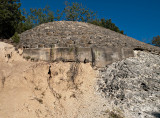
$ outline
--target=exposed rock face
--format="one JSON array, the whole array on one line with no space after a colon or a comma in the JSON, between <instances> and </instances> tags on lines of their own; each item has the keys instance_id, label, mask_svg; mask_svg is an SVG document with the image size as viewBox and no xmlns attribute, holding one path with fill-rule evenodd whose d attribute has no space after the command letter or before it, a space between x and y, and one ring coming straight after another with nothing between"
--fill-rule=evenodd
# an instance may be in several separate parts
<instances>
[{"instance_id":1,"label":"exposed rock face","mask_svg":"<svg viewBox=\"0 0 160 118\"><path fill-rule=\"evenodd\" d=\"M155 118L153 117L159 118L160 116L160 56L140 51L137 52L134 53L136 53L136 57L126 59L116 63L114 63L103 69L99 70L100 72L100 78L98 81L98 91L103 94L101 95L104 97L109 100L112 104L121 108L121 110L127 111L131 113L134 118Z\"/></svg>"}]
</instances>

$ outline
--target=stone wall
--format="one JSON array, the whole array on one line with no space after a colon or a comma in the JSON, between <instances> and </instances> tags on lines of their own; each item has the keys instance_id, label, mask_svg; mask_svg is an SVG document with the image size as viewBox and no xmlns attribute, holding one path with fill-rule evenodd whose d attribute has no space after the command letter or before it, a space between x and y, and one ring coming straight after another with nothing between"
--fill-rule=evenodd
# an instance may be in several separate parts
<instances>
[{"instance_id":1,"label":"stone wall","mask_svg":"<svg viewBox=\"0 0 160 118\"><path fill-rule=\"evenodd\" d=\"M50 48L30 48L26 49L23 49L23 57L29 59L30 58L36 60L50 61Z\"/></svg>"},{"instance_id":2,"label":"stone wall","mask_svg":"<svg viewBox=\"0 0 160 118\"><path fill-rule=\"evenodd\" d=\"M72 62L82 62L86 63L90 62L92 65L93 66L100 67L104 67L107 65L112 63L123 59L128 57L132 57L134 56L133 51L133 49L125 48L108 48L110 47L102 48L97 48L95 47L91 48L85 47L87 48L69 47L55 47L51 48L28 48L24 49L23 53L23 57L27 58L31 58L33 60L53 61L57 61Z\"/></svg>"},{"instance_id":3,"label":"stone wall","mask_svg":"<svg viewBox=\"0 0 160 118\"><path fill-rule=\"evenodd\" d=\"M147 44L122 34L112 31L108 29L87 23L82 22L66 21L56 21L54 22L53 22L42 24L32 29L26 31L21 34L20 35L20 43L23 47L32 48L40 48L45 47L43 48L58 47L89 47L87 48L95 47L104 48L109 47L113 48L118 47L116 48L122 47L133 48L148 51L153 53L160 54L160 48Z\"/></svg>"},{"instance_id":4,"label":"stone wall","mask_svg":"<svg viewBox=\"0 0 160 118\"><path fill-rule=\"evenodd\" d=\"M55 61L59 60L69 62L91 62L92 66L103 67L116 61L118 61L133 56L133 50L141 50L150 52L156 54L160 54L160 48L146 44L130 37L123 35L105 28L104 28L87 23L82 22L62 21L55 21L57 22L53 22L42 24L32 29L28 30L24 32L20 35L20 44L19 42L20 47L23 47L24 51L24 57L29 57L36 60Z\"/></svg>"}]
</instances>

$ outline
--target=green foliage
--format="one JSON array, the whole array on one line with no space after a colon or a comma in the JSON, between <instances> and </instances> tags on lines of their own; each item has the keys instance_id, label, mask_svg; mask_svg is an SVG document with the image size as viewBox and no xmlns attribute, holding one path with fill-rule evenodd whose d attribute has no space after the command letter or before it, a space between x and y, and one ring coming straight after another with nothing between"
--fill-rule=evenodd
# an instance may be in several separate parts
<instances>
[{"instance_id":1,"label":"green foliage","mask_svg":"<svg viewBox=\"0 0 160 118\"><path fill-rule=\"evenodd\" d=\"M14 32L16 33L12 36L11 40L12 39L14 43L19 43L20 39L20 38L17 32Z\"/></svg>"},{"instance_id":2,"label":"green foliage","mask_svg":"<svg viewBox=\"0 0 160 118\"><path fill-rule=\"evenodd\" d=\"M159 35L155 37L153 37L152 42L153 45L160 47L160 36Z\"/></svg>"},{"instance_id":3,"label":"green foliage","mask_svg":"<svg viewBox=\"0 0 160 118\"><path fill-rule=\"evenodd\" d=\"M66 6L63 12L65 17L64 21L65 20L72 21L77 21L88 22L95 25L101 26L105 28L107 28L116 32L120 32L118 33L124 34L124 31L119 29L114 23L112 23L111 19L103 19L105 18L98 20L100 19L97 19L96 13L87 8L86 9L83 5L76 2L73 2L70 6L70 3L66 2L65 4Z\"/></svg>"},{"instance_id":4,"label":"green foliage","mask_svg":"<svg viewBox=\"0 0 160 118\"><path fill-rule=\"evenodd\" d=\"M96 14L92 11L88 9L83 7L82 4L76 3L72 3L72 5L69 4L71 3L66 2L65 4L66 6L62 12L61 13L58 9L54 15L54 12L49 9L49 7L42 8L36 9L31 8L29 12L28 12L24 9L22 10L22 14L26 17L25 20L25 22L21 23L18 24L17 32L20 33L32 28L43 23L52 22L56 20L57 21L62 20L75 21L79 21L88 22L93 20L96 16Z\"/></svg>"},{"instance_id":5,"label":"green foliage","mask_svg":"<svg viewBox=\"0 0 160 118\"><path fill-rule=\"evenodd\" d=\"M62 18L63 14L64 13L59 11L61 10L57 10L55 14L54 20L59 21L62 19L63 20Z\"/></svg>"},{"instance_id":6,"label":"green foliage","mask_svg":"<svg viewBox=\"0 0 160 118\"><path fill-rule=\"evenodd\" d=\"M15 32L18 26L18 24L24 20L24 18L21 14L21 12L19 8L20 8L21 4L16 2L15 0L0 0L0 38L8 38L12 36Z\"/></svg>"},{"instance_id":7,"label":"green foliage","mask_svg":"<svg viewBox=\"0 0 160 118\"><path fill-rule=\"evenodd\" d=\"M35 8L36 9L31 8L30 11L31 12L26 12L26 11L24 8L22 12L24 16L26 16L25 22L23 24L23 29L26 30L30 29L34 27L43 23L52 22L54 21L54 15L52 11L48 9L50 8L46 6L46 7L42 9L42 8L37 9Z\"/></svg>"},{"instance_id":8,"label":"green foliage","mask_svg":"<svg viewBox=\"0 0 160 118\"><path fill-rule=\"evenodd\" d=\"M32 59L30 58L32 57L28 56L24 58L27 60Z\"/></svg>"},{"instance_id":9,"label":"green foliage","mask_svg":"<svg viewBox=\"0 0 160 118\"><path fill-rule=\"evenodd\" d=\"M34 27L43 23L52 22L54 21L54 15L52 11L48 9L50 8L46 6L46 7L42 9L43 8L35 9L37 8L33 9L32 7L28 13L24 8L21 12L22 12L22 13L25 17L24 21L19 23L16 29L16 32L21 33Z\"/></svg>"},{"instance_id":10,"label":"green foliage","mask_svg":"<svg viewBox=\"0 0 160 118\"><path fill-rule=\"evenodd\" d=\"M73 2L70 6L70 3L66 2L65 4L66 6L63 12L64 12L65 16L65 20L72 21L78 21L87 22L91 21L96 17L96 13L95 13L92 11L84 7L83 5L76 2Z\"/></svg>"},{"instance_id":11,"label":"green foliage","mask_svg":"<svg viewBox=\"0 0 160 118\"><path fill-rule=\"evenodd\" d=\"M104 27L105 28L112 30L116 32L118 32L122 34L125 32L122 30L120 32L120 30L114 23L113 24L111 19L104 19L104 18L100 20L97 19L93 21L89 22L92 24Z\"/></svg>"},{"instance_id":12,"label":"green foliage","mask_svg":"<svg viewBox=\"0 0 160 118\"><path fill-rule=\"evenodd\" d=\"M65 6L66 5L63 11L57 10L55 13L48 8L50 7L46 6L45 8L31 8L29 12L28 13L25 9L21 10L19 9L21 5L20 3L15 2L15 0L0 0L0 38L9 38L15 34L15 32L20 33L21 33L34 27L43 23L52 22L56 20L57 21L61 20L74 21L78 21L91 23L95 25L101 26L112 30L123 34L123 31L120 31L118 27L113 23L112 23L111 19L97 19L96 13L80 4L76 2L74 2L70 4L69 2L65 2Z\"/></svg>"}]
</instances>

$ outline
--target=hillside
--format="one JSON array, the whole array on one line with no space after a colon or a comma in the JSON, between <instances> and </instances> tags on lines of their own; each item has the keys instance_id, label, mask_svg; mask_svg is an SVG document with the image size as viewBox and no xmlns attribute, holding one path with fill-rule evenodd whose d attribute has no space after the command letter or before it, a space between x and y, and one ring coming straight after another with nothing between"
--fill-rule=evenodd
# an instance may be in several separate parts
<instances>
[{"instance_id":1,"label":"hillside","mask_svg":"<svg viewBox=\"0 0 160 118\"><path fill-rule=\"evenodd\" d=\"M160 54L159 56L160 48L146 44L124 35L100 27L85 23L77 22L66 22L62 21L60 22L46 23L25 32L20 35L21 41L18 48L4 42L0 42L0 118L79 118L159 118L160 116ZM97 66L96 63L99 64L102 66ZM31 53L33 57L29 57ZM54 45L54 48L49 45ZM90 60L85 59L89 57ZM125 47L128 50L124 50Z\"/></svg>"},{"instance_id":2,"label":"hillside","mask_svg":"<svg viewBox=\"0 0 160 118\"><path fill-rule=\"evenodd\" d=\"M160 56L147 53L148 52L137 52L137 57L132 57L116 63L114 63L105 68L96 70L92 68L90 64L67 62L68 63L60 62L51 63L43 62L32 62L24 60L14 49L11 45L0 42L0 55L1 53L0 62L0 82L1 80L0 88L0 105L1 107L0 112L0 116L3 118L50 118L94 118L105 118L111 116L122 116L126 118L139 118L143 117L150 118L159 118L159 99L160 85L159 81L160 75ZM50 65L51 76L48 74Z\"/></svg>"},{"instance_id":3,"label":"hillside","mask_svg":"<svg viewBox=\"0 0 160 118\"><path fill-rule=\"evenodd\" d=\"M66 21L54 21L56 22L51 22L42 24L30 30L24 32L20 35L20 39L21 39L20 45L26 48L37 48L37 46L41 47L45 47L47 48L52 46L63 47L70 47L74 46L79 47L112 47L110 48L117 47L127 47L133 49L137 49L146 50L152 52L160 53L160 48L146 44L130 37L121 34L102 27L87 23L82 22Z\"/></svg>"}]
</instances>

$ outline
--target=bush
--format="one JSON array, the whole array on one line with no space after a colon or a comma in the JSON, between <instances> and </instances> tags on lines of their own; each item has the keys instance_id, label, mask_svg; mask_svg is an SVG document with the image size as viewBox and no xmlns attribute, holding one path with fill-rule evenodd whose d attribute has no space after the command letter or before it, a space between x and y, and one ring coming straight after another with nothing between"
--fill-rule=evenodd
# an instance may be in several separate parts
<instances>
[{"instance_id":1,"label":"bush","mask_svg":"<svg viewBox=\"0 0 160 118\"><path fill-rule=\"evenodd\" d=\"M12 36L11 40L12 39L14 43L19 43L20 39L20 38L17 32L14 32L16 33Z\"/></svg>"},{"instance_id":2,"label":"bush","mask_svg":"<svg viewBox=\"0 0 160 118\"><path fill-rule=\"evenodd\" d=\"M160 36L159 35L155 37L153 37L152 42L153 45L156 46L160 47Z\"/></svg>"}]
</instances>

